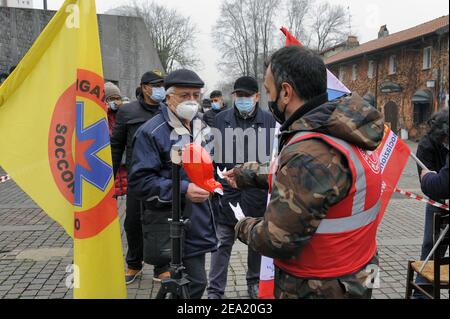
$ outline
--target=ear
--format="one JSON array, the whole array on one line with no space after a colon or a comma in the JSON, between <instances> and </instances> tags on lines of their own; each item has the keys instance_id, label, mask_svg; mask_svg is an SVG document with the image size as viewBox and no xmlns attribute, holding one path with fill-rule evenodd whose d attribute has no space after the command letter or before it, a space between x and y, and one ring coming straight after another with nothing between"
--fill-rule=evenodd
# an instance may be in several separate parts
<instances>
[{"instance_id":1,"label":"ear","mask_svg":"<svg viewBox=\"0 0 450 319\"><path fill-rule=\"evenodd\" d=\"M293 96L294 91L291 85L285 82L283 82L281 88L281 94L280 98L283 104L286 105L290 102Z\"/></svg>"},{"instance_id":2,"label":"ear","mask_svg":"<svg viewBox=\"0 0 450 319\"><path fill-rule=\"evenodd\" d=\"M255 97L255 101L258 102L259 102L261 97L261 93L257 93Z\"/></svg>"}]
</instances>

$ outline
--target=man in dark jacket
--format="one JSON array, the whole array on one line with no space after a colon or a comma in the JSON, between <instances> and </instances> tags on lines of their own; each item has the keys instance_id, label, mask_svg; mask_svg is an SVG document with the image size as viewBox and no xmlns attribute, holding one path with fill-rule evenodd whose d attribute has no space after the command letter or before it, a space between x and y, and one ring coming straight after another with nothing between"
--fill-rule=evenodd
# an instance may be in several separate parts
<instances>
[{"instance_id":1,"label":"man in dark jacket","mask_svg":"<svg viewBox=\"0 0 450 319\"><path fill-rule=\"evenodd\" d=\"M439 111L432 116L428 123L430 129L426 135L421 140L418 146L417 152L417 156L430 171L438 172L445 166L446 160L449 154L448 146L449 124L449 110L447 108ZM425 220L423 241L421 255L421 260L424 260L429 254L433 247L433 229L434 214L446 212L441 209L428 204L425 211ZM416 291L413 296L416 298L426 298L420 291ZM417 283L425 283L428 281L421 276L417 276ZM418 168L419 176L422 176L422 169L419 165Z\"/></svg>"},{"instance_id":2,"label":"man in dark jacket","mask_svg":"<svg viewBox=\"0 0 450 319\"><path fill-rule=\"evenodd\" d=\"M214 127L215 123L215 117L219 114L227 109L223 99L223 96L221 91L215 90L217 91L213 91L210 95L211 103L211 110L205 112L203 119L209 127Z\"/></svg>"},{"instance_id":3,"label":"man in dark jacket","mask_svg":"<svg viewBox=\"0 0 450 319\"><path fill-rule=\"evenodd\" d=\"M182 146L195 142L206 146L211 140L210 128L197 118L199 107L199 101L204 84L197 74L191 71L182 69L171 73L166 77L165 82L167 93L167 105L162 106L162 112L139 129L135 137L133 145L133 158L129 176L129 192L144 203L145 211L143 215L144 228L160 216L170 217L172 206L172 174L171 151L174 145ZM183 263L190 281L190 294L193 299L201 299L207 284L207 278L205 268L205 254L214 251L217 247L217 240L209 193L190 182L185 172L181 169L181 187L182 199L184 203L183 216L191 221L185 230Z\"/></svg>"},{"instance_id":4,"label":"man in dark jacket","mask_svg":"<svg viewBox=\"0 0 450 319\"><path fill-rule=\"evenodd\" d=\"M449 200L449 157L447 156L446 162L445 166L441 169L439 173L423 170L421 178L421 186L423 193L432 199L436 201L445 200Z\"/></svg>"},{"instance_id":5,"label":"man in dark jacket","mask_svg":"<svg viewBox=\"0 0 450 319\"><path fill-rule=\"evenodd\" d=\"M234 99L234 108L222 112L216 116L214 127L220 132L221 142L216 139L215 156L215 162L221 171L234 169L235 165L253 161L264 163L270 160L276 122L271 114L263 110L259 106L260 95L257 81L251 77L241 77L235 82L233 95ZM208 298L213 299L222 299L226 288L229 263L232 250L235 240L235 233L234 228L237 222L230 204L236 207L238 203L246 216L257 217L262 217L266 209L268 190L253 188L241 191L233 189L223 182L225 193L216 209L218 238L220 243L217 251L212 254L211 267L209 277ZM249 247L247 260L248 268L246 276L248 292L251 299L257 299L261 264L261 255Z\"/></svg>"},{"instance_id":6,"label":"man in dark jacket","mask_svg":"<svg viewBox=\"0 0 450 319\"><path fill-rule=\"evenodd\" d=\"M137 96L138 100L128 104L121 108L117 114L116 123L113 129L111 140L112 155L114 172L115 176L119 169L123 155L126 149L126 167L129 172L132 154L132 140L139 127L152 118L160 112L160 104L165 98L164 82L161 75L154 72L147 72L142 76L139 95ZM131 284L142 271L143 265L143 240L140 211L140 202L128 193L126 205L126 216L124 224L128 245L128 249L126 260L128 267L126 275L126 280L127 284ZM161 279L168 276L167 269L155 269L155 279Z\"/></svg>"}]
</instances>

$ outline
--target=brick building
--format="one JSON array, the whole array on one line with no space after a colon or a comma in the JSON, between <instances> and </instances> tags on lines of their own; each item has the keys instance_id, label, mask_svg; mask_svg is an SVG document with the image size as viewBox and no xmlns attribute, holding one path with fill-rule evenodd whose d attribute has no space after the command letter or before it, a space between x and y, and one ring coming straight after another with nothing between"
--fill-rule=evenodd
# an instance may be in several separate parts
<instances>
[{"instance_id":1,"label":"brick building","mask_svg":"<svg viewBox=\"0 0 450 319\"><path fill-rule=\"evenodd\" d=\"M382 26L377 39L348 49L348 45L339 47L335 54L329 51L323 53L325 62L331 71L354 92L360 95L384 113L386 121L394 131L405 136L407 132L410 139L418 139L423 135L426 129L426 122L434 112L448 105L449 93L449 17L448 15L394 34L389 34L387 26ZM351 41L354 45L357 41L352 37Z\"/></svg>"}]
</instances>

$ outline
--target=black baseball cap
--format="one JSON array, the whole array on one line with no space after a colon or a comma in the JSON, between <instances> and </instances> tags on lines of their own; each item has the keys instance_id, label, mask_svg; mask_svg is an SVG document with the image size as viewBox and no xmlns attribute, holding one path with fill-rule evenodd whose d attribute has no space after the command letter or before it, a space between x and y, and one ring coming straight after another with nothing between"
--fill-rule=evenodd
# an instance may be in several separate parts
<instances>
[{"instance_id":1,"label":"black baseball cap","mask_svg":"<svg viewBox=\"0 0 450 319\"><path fill-rule=\"evenodd\" d=\"M141 79L141 84L158 84L164 82L164 79L161 72L157 71L149 71L144 74Z\"/></svg>"},{"instance_id":2,"label":"black baseball cap","mask_svg":"<svg viewBox=\"0 0 450 319\"><path fill-rule=\"evenodd\" d=\"M218 90L213 91L210 95L210 99L217 98L219 98L223 96L222 92Z\"/></svg>"},{"instance_id":3,"label":"black baseball cap","mask_svg":"<svg viewBox=\"0 0 450 319\"><path fill-rule=\"evenodd\" d=\"M249 94L255 94L259 92L259 89L258 84L255 78L249 76L245 76L240 78L235 82L234 88L234 92L233 90L232 94L239 92L243 92Z\"/></svg>"},{"instance_id":4,"label":"black baseball cap","mask_svg":"<svg viewBox=\"0 0 450 319\"><path fill-rule=\"evenodd\" d=\"M197 74L193 71L185 69L179 69L181 70L174 71L167 75L165 79L165 86L166 90L174 86L178 87L197 88L203 88L205 84Z\"/></svg>"}]
</instances>

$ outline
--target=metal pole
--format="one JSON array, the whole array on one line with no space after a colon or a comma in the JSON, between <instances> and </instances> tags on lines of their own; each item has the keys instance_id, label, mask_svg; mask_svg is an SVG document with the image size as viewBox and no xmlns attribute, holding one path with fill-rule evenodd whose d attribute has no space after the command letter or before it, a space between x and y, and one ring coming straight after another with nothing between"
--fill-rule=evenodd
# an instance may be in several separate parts
<instances>
[{"instance_id":1,"label":"metal pole","mask_svg":"<svg viewBox=\"0 0 450 319\"><path fill-rule=\"evenodd\" d=\"M181 168L178 164L174 163L172 164L173 192L173 199L172 204L173 204L171 232L172 244L172 260L173 266L178 268L182 263L182 250L181 246L182 234L181 209L181 183L180 172ZM182 279L180 278L173 278L176 279Z\"/></svg>"},{"instance_id":2,"label":"metal pole","mask_svg":"<svg viewBox=\"0 0 450 319\"><path fill-rule=\"evenodd\" d=\"M437 241L435 245L430 253L424 262L420 270L419 269L419 273L422 273L425 268L425 267L433 255L435 251L436 251L440 244L443 240L449 229L449 225L447 225L447 226L445 229L442 233L440 237Z\"/></svg>"},{"instance_id":3,"label":"metal pole","mask_svg":"<svg viewBox=\"0 0 450 319\"><path fill-rule=\"evenodd\" d=\"M182 148L178 146L173 146L171 157L172 161L172 182L173 180L172 188L172 212L171 231L172 259L171 264L172 268L176 270L172 275L172 279L182 279L182 271L183 267L182 260L182 242L184 221L182 220L181 211L181 178L182 152Z\"/></svg>"},{"instance_id":4,"label":"metal pole","mask_svg":"<svg viewBox=\"0 0 450 319\"><path fill-rule=\"evenodd\" d=\"M423 161L420 161L414 153L411 153L411 156L422 169L429 171L429 169L421 162Z\"/></svg>"},{"instance_id":5,"label":"metal pole","mask_svg":"<svg viewBox=\"0 0 450 319\"><path fill-rule=\"evenodd\" d=\"M47 10L47 0L43 0L43 4L44 10Z\"/></svg>"}]
</instances>

